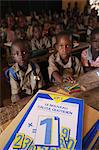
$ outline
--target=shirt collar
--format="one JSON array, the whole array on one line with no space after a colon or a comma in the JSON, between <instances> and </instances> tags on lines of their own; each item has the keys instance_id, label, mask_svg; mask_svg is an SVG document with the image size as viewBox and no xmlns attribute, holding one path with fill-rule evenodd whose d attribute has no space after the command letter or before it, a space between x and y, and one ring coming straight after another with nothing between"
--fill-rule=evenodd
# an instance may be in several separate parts
<instances>
[{"instance_id":1,"label":"shirt collar","mask_svg":"<svg viewBox=\"0 0 99 150\"><path fill-rule=\"evenodd\" d=\"M17 63L15 63L13 67L15 71L15 72L19 72L20 70L20 69Z\"/></svg>"},{"instance_id":2,"label":"shirt collar","mask_svg":"<svg viewBox=\"0 0 99 150\"><path fill-rule=\"evenodd\" d=\"M58 52L56 55L56 62L65 68L70 68L71 66L71 57L69 57L69 59L68 63L64 65L60 57L60 56Z\"/></svg>"},{"instance_id":3,"label":"shirt collar","mask_svg":"<svg viewBox=\"0 0 99 150\"><path fill-rule=\"evenodd\" d=\"M32 71L32 67L29 63L28 66L26 73L27 74Z\"/></svg>"},{"instance_id":4,"label":"shirt collar","mask_svg":"<svg viewBox=\"0 0 99 150\"><path fill-rule=\"evenodd\" d=\"M16 72L19 72L21 70L18 65L17 63L12 67L14 67ZM29 63L28 65L28 69L27 67L26 75L30 72L32 71L32 67Z\"/></svg>"}]
</instances>

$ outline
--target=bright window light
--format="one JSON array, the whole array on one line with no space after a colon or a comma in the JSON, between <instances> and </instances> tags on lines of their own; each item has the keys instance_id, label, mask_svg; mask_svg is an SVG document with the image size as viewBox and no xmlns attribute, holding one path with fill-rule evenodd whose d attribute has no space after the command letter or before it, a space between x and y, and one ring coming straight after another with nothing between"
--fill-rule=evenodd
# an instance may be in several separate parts
<instances>
[{"instance_id":1,"label":"bright window light","mask_svg":"<svg viewBox=\"0 0 99 150\"><path fill-rule=\"evenodd\" d=\"M98 11L98 17L99 15L99 0L89 0L90 6L91 4L91 9L96 8L94 9Z\"/></svg>"}]
</instances>

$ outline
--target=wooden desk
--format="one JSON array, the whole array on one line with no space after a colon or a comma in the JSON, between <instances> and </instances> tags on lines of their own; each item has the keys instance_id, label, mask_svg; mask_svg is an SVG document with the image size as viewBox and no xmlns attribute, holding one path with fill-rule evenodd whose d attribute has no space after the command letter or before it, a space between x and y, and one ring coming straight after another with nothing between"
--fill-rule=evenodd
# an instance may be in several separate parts
<instances>
[{"instance_id":1,"label":"wooden desk","mask_svg":"<svg viewBox=\"0 0 99 150\"><path fill-rule=\"evenodd\" d=\"M85 103L94 108L98 110L99 110L99 87L85 92L83 92L73 94L73 96L84 99Z\"/></svg>"},{"instance_id":2,"label":"wooden desk","mask_svg":"<svg viewBox=\"0 0 99 150\"><path fill-rule=\"evenodd\" d=\"M50 52L41 56L38 56L31 58L31 61L38 63L46 61L48 61L49 56L54 53L54 49L51 50L53 51L48 51ZM89 47L89 44L87 43L81 42L79 46L72 49L72 54L78 56L76 55L80 55L82 51L83 50Z\"/></svg>"},{"instance_id":3,"label":"wooden desk","mask_svg":"<svg viewBox=\"0 0 99 150\"><path fill-rule=\"evenodd\" d=\"M45 54L41 56L37 56L33 58L31 58L31 61L34 62L38 63L47 61L49 57L49 53Z\"/></svg>"},{"instance_id":4,"label":"wooden desk","mask_svg":"<svg viewBox=\"0 0 99 150\"><path fill-rule=\"evenodd\" d=\"M0 148L3 149L3 148L10 137L20 121L31 104L32 102L32 98L24 108L17 116L10 124L6 129L5 131L1 133L0 138ZM83 136L86 135L86 134L97 120L99 119L99 112L96 110L92 108L87 105L85 105L84 110L84 123L83 132ZM45 91L40 90L40 92L48 93L52 93L51 92ZM36 96L35 94L34 98Z\"/></svg>"},{"instance_id":5,"label":"wooden desk","mask_svg":"<svg viewBox=\"0 0 99 150\"><path fill-rule=\"evenodd\" d=\"M81 52L89 47L89 44L84 42L81 42L79 46L72 49L72 55L78 57L79 60L81 60Z\"/></svg>"},{"instance_id":6,"label":"wooden desk","mask_svg":"<svg viewBox=\"0 0 99 150\"><path fill-rule=\"evenodd\" d=\"M79 52L80 52L85 49L89 47L89 43L82 42L79 44L80 45L72 49L72 53L76 52L74 53Z\"/></svg>"}]
</instances>

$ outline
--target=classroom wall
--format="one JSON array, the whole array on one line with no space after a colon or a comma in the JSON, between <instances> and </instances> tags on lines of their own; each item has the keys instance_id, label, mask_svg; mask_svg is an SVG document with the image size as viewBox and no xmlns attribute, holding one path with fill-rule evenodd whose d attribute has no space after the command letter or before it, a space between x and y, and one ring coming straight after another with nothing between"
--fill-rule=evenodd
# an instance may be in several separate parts
<instances>
[{"instance_id":1,"label":"classroom wall","mask_svg":"<svg viewBox=\"0 0 99 150\"><path fill-rule=\"evenodd\" d=\"M59 10L57 11L61 10L62 6L62 0L1 0L0 3L1 12L1 16L4 17L5 13L7 13L9 11L13 11L15 14L17 10L22 10L25 15L29 15L30 11L34 11L35 10L39 12L42 10L47 10L47 12L50 8L53 12L53 10Z\"/></svg>"},{"instance_id":2,"label":"classroom wall","mask_svg":"<svg viewBox=\"0 0 99 150\"><path fill-rule=\"evenodd\" d=\"M70 1L73 8L75 2L77 1L78 3L78 5L81 11L83 11L85 5L87 1L88 0L62 0L62 9L66 10L64 9L66 9L68 5L68 1L69 3Z\"/></svg>"}]
</instances>

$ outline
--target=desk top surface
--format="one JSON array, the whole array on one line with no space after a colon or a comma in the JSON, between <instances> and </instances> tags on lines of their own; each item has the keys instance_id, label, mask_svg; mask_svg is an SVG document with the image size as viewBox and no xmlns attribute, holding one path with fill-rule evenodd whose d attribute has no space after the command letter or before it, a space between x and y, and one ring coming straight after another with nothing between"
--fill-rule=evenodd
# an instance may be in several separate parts
<instances>
[{"instance_id":1,"label":"desk top surface","mask_svg":"<svg viewBox=\"0 0 99 150\"><path fill-rule=\"evenodd\" d=\"M89 43L82 42L79 44L80 45L72 49L72 52L77 52L75 51L83 50L89 47Z\"/></svg>"}]
</instances>

